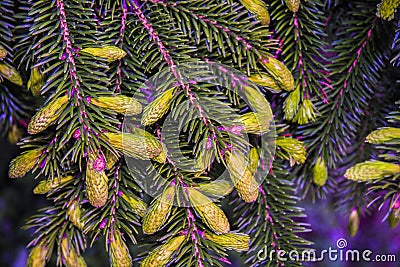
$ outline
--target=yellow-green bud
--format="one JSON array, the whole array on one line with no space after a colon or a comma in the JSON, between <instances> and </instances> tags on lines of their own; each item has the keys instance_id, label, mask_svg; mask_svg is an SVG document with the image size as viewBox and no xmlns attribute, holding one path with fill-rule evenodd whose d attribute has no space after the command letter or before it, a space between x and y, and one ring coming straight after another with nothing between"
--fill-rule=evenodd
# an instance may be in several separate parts
<instances>
[{"instance_id":1,"label":"yellow-green bud","mask_svg":"<svg viewBox=\"0 0 400 267\"><path fill-rule=\"evenodd\" d=\"M105 59L110 62L121 59L126 56L126 52L119 48L115 46L103 46L105 47L89 48L85 48L79 51L79 53L86 53L92 55L92 56L101 58Z\"/></svg>"},{"instance_id":2,"label":"yellow-green bud","mask_svg":"<svg viewBox=\"0 0 400 267\"><path fill-rule=\"evenodd\" d=\"M244 92L250 106L253 110L255 112L259 115L256 116L259 116L263 118L272 118L273 116L269 103L264 96L259 90L258 88L254 88L249 86L245 86L244 88Z\"/></svg>"},{"instance_id":3,"label":"yellow-green bud","mask_svg":"<svg viewBox=\"0 0 400 267\"><path fill-rule=\"evenodd\" d=\"M196 188L202 192L209 194L221 196L224 196L230 194L233 190L234 186L228 181L222 180L216 180L209 183L199 184Z\"/></svg>"},{"instance_id":4,"label":"yellow-green bud","mask_svg":"<svg viewBox=\"0 0 400 267\"><path fill-rule=\"evenodd\" d=\"M285 2L290 11L293 11L291 12L296 13L298 11L300 4L300 0L285 0Z\"/></svg>"},{"instance_id":5,"label":"yellow-green bud","mask_svg":"<svg viewBox=\"0 0 400 267\"><path fill-rule=\"evenodd\" d=\"M46 263L47 254L48 252L48 247L43 243L45 242L41 242L39 243L31 249L31 250L28 257L26 267L45 267Z\"/></svg>"},{"instance_id":6,"label":"yellow-green bud","mask_svg":"<svg viewBox=\"0 0 400 267\"><path fill-rule=\"evenodd\" d=\"M390 214L388 219L390 228L394 229L395 228L397 227L400 221L400 209L393 208Z\"/></svg>"},{"instance_id":7,"label":"yellow-green bud","mask_svg":"<svg viewBox=\"0 0 400 267\"><path fill-rule=\"evenodd\" d=\"M6 49L2 46L0 44L0 60L4 59L7 55L7 53Z\"/></svg>"},{"instance_id":8,"label":"yellow-green bud","mask_svg":"<svg viewBox=\"0 0 400 267\"><path fill-rule=\"evenodd\" d=\"M400 0L382 0L380 4L377 5L377 11L376 15L381 18L389 21L393 19L394 18L394 14L399 6L400 4Z\"/></svg>"},{"instance_id":9,"label":"yellow-green bud","mask_svg":"<svg viewBox=\"0 0 400 267\"><path fill-rule=\"evenodd\" d=\"M45 76L40 72L38 68L36 68L36 67L32 69L30 77L27 84L28 89L31 91L33 96L37 96L40 95L41 89L45 83Z\"/></svg>"},{"instance_id":10,"label":"yellow-green bud","mask_svg":"<svg viewBox=\"0 0 400 267\"><path fill-rule=\"evenodd\" d=\"M86 185L86 193L90 203L95 207L101 207L105 205L107 201L108 197L108 178L104 171L105 170L96 170L94 164L95 162L94 155L90 155L88 161L86 169L86 177L85 181Z\"/></svg>"},{"instance_id":11,"label":"yellow-green bud","mask_svg":"<svg viewBox=\"0 0 400 267\"><path fill-rule=\"evenodd\" d=\"M58 177L51 180L44 180L40 181L38 185L33 189L34 194L45 194L52 190L56 189L58 187L72 180L74 178L71 176L67 176L59 178Z\"/></svg>"},{"instance_id":12,"label":"yellow-green bud","mask_svg":"<svg viewBox=\"0 0 400 267\"><path fill-rule=\"evenodd\" d=\"M249 171L253 174L256 173L257 168L258 166L259 158L259 154L257 148L253 147L250 149L249 156L249 162L248 167Z\"/></svg>"},{"instance_id":13,"label":"yellow-green bud","mask_svg":"<svg viewBox=\"0 0 400 267\"><path fill-rule=\"evenodd\" d=\"M128 116L131 116L139 114L142 112L142 107L140 103L136 100L127 96L122 95L119 95L115 96L101 96L97 98L92 98L90 101L93 105L107 109L109 109L115 112L120 114L124 114Z\"/></svg>"},{"instance_id":14,"label":"yellow-green bud","mask_svg":"<svg viewBox=\"0 0 400 267\"><path fill-rule=\"evenodd\" d=\"M307 99L305 99L297 112L296 116L294 117L293 122L296 122L301 125L309 123L311 121L315 121L317 116L317 112L316 109L311 100Z\"/></svg>"},{"instance_id":15,"label":"yellow-green bud","mask_svg":"<svg viewBox=\"0 0 400 267\"><path fill-rule=\"evenodd\" d=\"M270 16L265 4L262 0L240 0L244 7L245 6L248 11L256 15L257 19L264 25L267 25L267 27L270 23Z\"/></svg>"},{"instance_id":16,"label":"yellow-green bud","mask_svg":"<svg viewBox=\"0 0 400 267\"><path fill-rule=\"evenodd\" d=\"M197 190L192 188L188 188L188 196L191 203L196 211L203 221L210 229L216 233L228 233L230 229L230 225L228 220L226 216L222 210L207 197L201 193Z\"/></svg>"},{"instance_id":17,"label":"yellow-green bud","mask_svg":"<svg viewBox=\"0 0 400 267\"><path fill-rule=\"evenodd\" d=\"M273 57L269 56L267 57L262 59L262 64L268 72L278 83L283 90L288 91L292 91L294 88L294 79L291 73L285 64L284 64Z\"/></svg>"},{"instance_id":18,"label":"yellow-green bud","mask_svg":"<svg viewBox=\"0 0 400 267\"><path fill-rule=\"evenodd\" d=\"M84 226L84 225L81 219L81 209L78 201L76 200L74 200L69 204L67 212L68 218L77 228L82 230Z\"/></svg>"},{"instance_id":19,"label":"yellow-green bud","mask_svg":"<svg viewBox=\"0 0 400 267\"><path fill-rule=\"evenodd\" d=\"M370 143L377 144L381 144L390 142L395 139L400 139L400 128L388 127L384 127L370 133L366 138L366 141Z\"/></svg>"},{"instance_id":20,"label":"yellow-green bud","mask_svg":"<svg viewBox=\"0 0 400 267\"><path fill-rule=\"evenodd\" d=\"M327 180L328 175L328 171L326 166L325 161L322 157L319 157L313 169L313 182L318 186L324 186Z\"/></svg>"},{"instance_id":21,"label":"yellow-green bud","mask_svg":"<svg viewBox=\"0 0 400 267\"><path fill-rule=\"evenodd\" d=\"M156 122L166 114L169 109L170 103L173 97L175 88L170 88L170 89L164 92L144 108L142 117L141 122L144 126L150 125Z\"/></svg>"},{"instance_id":22,"label":"yellow-green bud","mask_svg":"<svg viewBox=\"0 0 400 267\"><path fill-rule=\"evenodd\" d=\"M294 138L286 137L278 137L276 140L276 145L279 150L278 151L277 156L290 161L290 165L292 166L296 163L298 164L302 164L305 162L307 153L303 142L298 140Z\"/></svg>"},{"instance_id":23,"label":"yellow-green bud","mask_svg":"<svg viewBox=\"0 0 400 267\"><path fill-rule=\"evenodd\" d=\"M61 246L61 250L63 259L64 262L67 267L85 267L87 266L85 261L82 256L79 255L73 246L70 242L65 236L64 238L62 238Z\"/></svg>"},{"instance_id":24,"label":"yellow-green bud","mask_svg":"<svg viewBox=\"0 0 400 267\"><path fill-rule=\"evenodd\" d=\"M8 133L8 140L11 144L15 144L21 139L23 135L21 131L18 127L18 126L14 124L11 128Z\"/></svg>"},{"instance_id":25,"label":"yellow-green bud","mask_svg":"<svg viewBox=\"0 0 400 267\"><path fill-rule=\"evenodd\" d=\"M19 73L15 68L4 63L0 63L0 77L3 77L13 83L19 86L22 86L23 84L22 78L21 77Z\"/></svg>"},{"instance_id":26,"label":"yellow-green bud","mask_svg":"<svg viewBox=\"0 0 400 267\"><path fill-rule=\"evenodd\" d=\"M348 169L346 171L344 176L348 179L358 181L365 181L379 179L400 173L400 166L396 164L386 162L378 161L368 161L359 163Z\"/></svg>"},{"instance_id":27,"label":"yellow-green bud","mask_svg":"<svg viewBox=\"0 0 400 267\"><path fill-rule=\"evenodd\" d=\"M118 161L119 157L120 156L115 154L109 150L108 149L105 153L106 167L107 170L110 170L115 164Z\"/></svg>"},{"instance_id":28,"label":"yellow-green bud","mask_svg":"<svg viewBox=\"0 0 400 267\"><path fill-rule=\"evenodd\" d=\"M116 149L131 157L144 160L149 159L153 159L161 163L162 163L166 160L166 156L163 150L163 146L160 141L156 139L153 135L143 130L142 131L133 133L104 133L111 145Z\"/></svg>"},{"instance_id":29,"label":"yellow-green bud","mask_svg":"<svg viewBox=\"0 0 400 267\"><path fill-rule=\"evenodd\" d=\"M171 239L164 244L158 247L151 252L142 262L140 266L143 267L165 267L171 259L171 257L175 251L179 250L178 249L185 240L187 238L184 236L179 236Z\"/></svg>"},{"instance_id":30,"label":"yellow-green bud","mask_svg":"<svg viewBox=\"0 0 400 267\"><path fill-rule=\"evenodd\" d=\"M272 114L270 114L271 116L259 113L249 112L239 116L237 119L233 120L233 123L235 123L244 127L243 131L247 133L256 134L263 134L269 131L269 127L272 120Z\"/></svg>"},{"instance_id":31,"label":"yellow-green bud","mask_svg":"<svg viewBox=\"0 0 400 267\"><path fill-rule=\"evenodd\" d=\"M133 211L141 217L143 217L146 215L147 209L148 208L146 203L141 199L133 195L122 194L122 198L129 204Z\"/></svg>"},{"instance_id":32,"label":"yellow-green bud","mask_svg":"<svg viewBox=\"0 0 400 267\"><path fill-rule=\"evenodd\" d=\"M237 151L233 151L231 152L226 152L225 154L227 166L232 181L240 197L246 202L250 203L256 201L259 193L259 185L255 179L253 173L250 171L247 160L241 152Z\"/></svg>"},{"instance_id":33,"label":"yellow-green bud","mask_svg":"<svg viewBox=\"0 0 400 267\"><path fill-rule=\"evenodd\" d=\"M155 199L152 204L148 212L145 216L143 220L143 232L146 234L152 234L160 230L168 218L174 202L175 194L175 186L168 186L164 191L159 199Z\"/></svg>"},{"instance_id":34,"label":"yellow-green bud","mask_svg":"<svg viewBox=\"0 0 400 267\"><path fill-rule=\"evenodd\" d=\"M289 121L292 121L296 115L298 111L300 102L300 87L298 87L292 92L291 92L285 100L284 105L284 109L285 119Z\"/></svg>"},{"instance_id":35,"label":"yellow-green bud","mask_svg":"<svg viewBox=\"0 0 400 267\"><path fill-rule=\"evenodd\" d=\"M205 233L205 238L221 246L229 249L233 249L237 251L248 251L249 249L250 238L248 234L232 233L222 234L218 235L213 233Z\"/></svg>"},{"instance_id":36,"label":"yellow-green bud","mask_svg":"<svg viewBox=\"0 0 400 267\"><path fill-rule=\"evenodd\" d=\"M42 149L37 148L39 149L35 149L29 150L18 156L11 161L9 169L9 177L12 178L16 178L25 176L27 172L28 172L34 167L37 165L38 160L42 153Z\"/></svg>"},{"instance_id":37,"label":"yellow-green bud","mask_svg":"<svg viewBox=\"0 0 400 267\"><path fill-rule=\"evenodd\" d=\"M49 103L37 112L32 118L28 126L28 132L31 134L36 134L46 129L60 116L63 111L62 107L68 100L68 96L63 96L55 99Z\"/></svg>"},{"instance_id":38,"label":"yellow-green bud","mask_svg":"<svg viewBox=\"0 0 400 267\"><path fill-rule=\"evenodd\" d=\"M249 80L261 86L265 87L269 90L274 93L278 93L281 92L281 89L274 79L272 77L265 73L262 73L258 74L252 74L249 78Z\"/></svg>"},{"instance_id":39,"label":"yellow-green bud","mask_svg":"<svg viewBox=\"0 0 400 267\"><path fill-rule=\"evenodd\" d=\"M122 240L120 232L116 230L113 236L113 238L110 242L110 249L109 253L111 261L112 267L131 267L132 265L132 258L131 258L129 250L125 242Z\"/></svg>"},{"instance_id":40,"label":"yellow-green bud","mask_svg":"<svg viewBox=\"0 0 400 267\"><path fill-rule=\"evenodd\" d=\"M350 215L348 223L348 229L351 237L354 237L357 233L359 228L360 222L359 214L357 210L358 209L353 209Z\"/></svg>"}]
</instances>

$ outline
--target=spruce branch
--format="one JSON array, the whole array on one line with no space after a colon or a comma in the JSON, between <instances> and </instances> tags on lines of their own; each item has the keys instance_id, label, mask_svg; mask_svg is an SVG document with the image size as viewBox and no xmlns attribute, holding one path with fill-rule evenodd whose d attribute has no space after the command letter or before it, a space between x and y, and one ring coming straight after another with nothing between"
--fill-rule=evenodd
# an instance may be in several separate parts
<instances>
[{"instance_id":1,"label":"spruce branch","mask_svg":"<svg viewBox=\"0 0 400 267\"><path fill-rule=\"evenodd\" d=\"M301 208L296 207L297 198L291 186L292 182L288 181L283 178L286 172L283 164L275 160L272 171L260 187L260 194L256 202L249 204L242 202L237 198L234 198L231 203L235 208L235 214L239 215L236 219L236 224L241 232L251 233L250 252L244 255L245 261L250 266L280 266L284 264L286 266L300 266L301 262L281 262L276 255L279 250L289 251L294 250L300 251L307 248L311 243L297 235L308 231L308 225L296 223L294 218L303 217ZM276 253L270 251L271 247ZM263 253L259 253L262 249ZM263 256L260 259L259 255Z\"/></svg>"},{"instance_id":2,"label":"spruce branch","mask_svg":"<svg viewBox=\"0 0 400 267\"><path fill-rule=\"evenodd\" d=\"M381 32L389 33L385 36L390 37L390 25L381 24L373 15L375 11L372 2L358 2L350 6L346 6L347 15L341 16L346 27L339 27L337 33L338 39L334 41L332 51L334 55L332 63L328 65L332 82L332 86L327 88L328 103L320 102L316 104L321 115L319 120L313 124L300 127L298 133L305 137L304 141L308 144L309 158L309 165L305 165L306 169L316 163L316 157L322 156L325 160L328 168L336 168L343 157L351 153L349 149L361 124L361 118L366 114L368 104L372 99L376 86L379 82L387 60L389 47L386 42L382 42ZM306 181L306 175L301 175L300 180L304 180L299 184L305 195L310 188L314 190L310 180ZM335 187L336 182L332 179L327 180L330 188ZM324 190L317 190L318 195L323 195ZM355 7L359 12L352 12ZM363 80L360 82L361 76Z\"/></svg>"}]
</instances>

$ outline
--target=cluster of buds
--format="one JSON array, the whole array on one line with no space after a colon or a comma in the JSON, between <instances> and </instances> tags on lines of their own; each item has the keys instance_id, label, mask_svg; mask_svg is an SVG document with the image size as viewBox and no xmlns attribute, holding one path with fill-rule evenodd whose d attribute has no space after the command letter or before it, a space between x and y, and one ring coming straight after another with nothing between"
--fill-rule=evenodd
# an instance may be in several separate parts
<instances>
[{"instance_id":1,"label":"cluster of buds","mask_svg":"<svg viewBox=\"0 0 400 267\"><path fill-rule=\"evenodd\" d=\"M51 191L72 180L74 178L71 176L65 176L61 177L54 178L51 180L44 180L40 181L38 185L33 189L34 194L45 194Z\"/></svg>"},{"instance_id":2,"label":"cluster of buds","mask_svg":"<svg viewBox=\"0 0 400 267\"><path fill-rule=\"evenodd\" d=\"M37 67L33 67L31 73L30 78L28 81L27 86L30 91L31 91L33 96L37 96L40 95L41 89L45 83L45 77L40 71Z\"/></svg>"},{"instance_id":3,"label":"cluster of buds","mask_svg":"<svg viewBox=\"0 0 400 267\"><path fill-rule=\"evenodd\" d=\"M115 112L120 114L124 114L128 116L131 116L139 114L142 112L142 107L140 103L136 100L127 96L122 95L119 95L115 96L101 96L96 98L92 98L90 99L90 103L98 107L109 109Z\"/></svg>"},{"instance_id":4,"label":"cluster of buds","mask_svg":"<svg viewBox=\"0 0 400 267\"><path fill-rule=\"evenodd\" d=\"M248 11L256 15L257 19L264 25L267 25L267 27L270 23L270 16L265 4L262 0L240 0L244 7L245 6Z\"/></svg>"},{"instance_id":5,"label":"cluster of buds","mask_svg":"<svg viewBox=\"0 0 400 267\"><path fill-rule=\"evenodd\" d=\"M185 240L186 236L181 235L181 236L174 237L169 240L164 244L160 246L155 249L142 261L141 266L142 267L163 267L167 265L169 263L174 252L177 251L182 244Z\"/></svg>"},{"instance_id":6,"label":"cluster of buds","mask_svg":"<svg viewBox=\"0 0 400 267\"><path fill-rule=\"evenodd\" d=\"M294 88L294 79L291 73L287 67L283 63L271 56L267 56L267 57L262 59L262 64L270 75L274 78L282 89L286 91L292 91Z\"/></svg>"},{"instance_id":7,"label":"cluster of buds","mask_svg":"<svg viewBox=\"0 0 400 267\"><path fill-rule=\"evenodd\" d=\"M34 168L37 164L38 160L42 153L42 149L39 148L35 149L29 150L13 159L10 164L9 169L9 177L12 178L17 178L25 176L27 172L28 172Z\"/></svg>"},{"instance_id":8,"label":"cluster of buds","mask_svg":"<svg viewBox=\"0 0 400 267\"><path fill-rule=\"evenodd\" d=\"M134 133L103 133L108 139L111 146L127 155L127 156L135 158L144 160L149 159L153 159L161 163L165 162L166 156L162 143L149 133L141 129L137 129Z\"/></svg>"},{"instance_id":9,"label":"cluster of buds","mask_svg":"<svg viewBox=\"0 0 400 267\"><path fill-rule=\"evenodd\" d=\"M76 250L68 239L67 237L63 237L61 243L61 250L63 261L67 267L85 267L87 266L85 261L82 256L78 254Z\"/></svg>"},{"instance_id":10,"label":"cluster of buds","mask_svg":"<svg viewBox=\"0 0 400 267\"><path fill-rule=\"evenodd\" d=\"M84 226L84 225L81 218L81 209L79 203L79 201L75 199L68 205L67 214L68 218L78 229L82 230Z\"/></svg>"},{"instance_id":11,"label":"cluster of buds","mask_svg":"<svg viewBox=\"0 0 400 267\"><path fill-rule=\"evenodd\" d=\"M249 249L250 243L250 239L249 235L245 234L235 233L230 233L217 235L217 234L206 232L204 236L205 238L206 239L211 241L223 247L228 249L232 249L240 252L241 251L248 251Z\"/></svg>"},{"instance_id":12,"label":"cluster of buds","mask_svg":"<svg viewBox=\"0 0 400 267\"><path fill-rule=\"evenodd\" d=\"M2 60L7 56L7 52L5 48L4 47L0 45L0 60Z\"/></svg>"},{"instance_id":13,"label":"cluster of buds","mask_svg":"<svg viewBox=\"0 0 400 267\"><path fill-rule=\"evenodd\" d=\"M389 143L396 140L397 141L396 139L400 139L400 128L390 127L384 127L370 133L366 138L366 142L368 142L374 144L380 144Z\"/></svg>"},{"instance_id":14,"label":"cluster of buds","mask_svg":"<svg viewBox=\"0 0 400 267\"><path fill-rule=\"evenodd\" d=\"M64 96L57 98L53 100L37 112L32 118L28 126L28 132L31 134L36 134L41 132L46 129L60 116L63 111L62 106L68 102L68 96L64 94Z\"/></svg>"},{"instance_id":15,"label":"cluster of buds","mask_svg":"<svg viewBox=\"0 0 400 267\"><path fill-rule=\"evenodd\" d=\"M29 254L27 261L26 267L45 267L46 263L47 256L48 252L48 248L43 241L41 242L40 242L32 248Z\"/></svg>"},{"instance_id":16,"label":"cluster of buds","mask_svg":"<svg viewBox=\"0 0 400 267\"><path fill-rule=\"evenodd\" d=\"M242 153L238 151L234 151L230 152L228 150L225 154L226 161L229 173L232 181L240 197L246 202L250 203L256 201L259 193L259 186L257 182L254 177L254 173L251 172L246 158Z\"/></svg>"},{"instance_id":17,"label":"cluster of buds","mask_svg":"<svg viewBox=\"0 0 400 267\"><path fill-rule=\"evenodd\" d=\"M274 93L278 93L281 92L281 88L280 87L275 80L271 76L266 73L262 73L264 72L257 74L252 74L249 78L250 81L255 83L260 86L265 87L269 90Z\"/></svg>"},{"instance_id":18,"label":"cluster of buds","mask_svg":"<svg viewBox=\"0 0 400 267\"><path fill-rule=\"evenodd\" d=\"M400 0L382 0L382 2L381 3L377 5L377 11L376 15L381 18L388 21L392 20L396 11L400 4Z\"/></svg>"},{"instance_id":19,"label":"cluster of buds","mask_svg":"<svg viewBox=\"0 0 400 267\"><path fill-rule=\"evenodd\" d=\"M86 193L90 203L95 207L101 207L105 205L107 201L108 197L108 178L104 170L97 169L95 165L96 159L94 154L91 154L88 160L86 170L86 177L85 181L86 185Z\"/></svg>"},{"instance_id":20,"label":"cluster of buds","mask_svg":"<svg viewBox=\"0 0 400 267\"><path fill-rule=\"evenodd\" d=\"M121 192L122 196L123 199L127 202L134 212L140 216L140 217L144 217L146 215L147 209L148 208L146 203L141 199L133 195L129 194L125 194Z\"/></svg>"},{"instance_id":21,"label":"cluster of buds","mask_svg":"<svg viewBox=\"0 0 400 267\"><path fill-rule=\"evenodd\" d=\"M228 220L224 212L214 203L207 197L194 188L188 188L188 198L202 220L210 229L216 233L228 233L230 230L230 225Z\"/></svg>"},{"instance_id":22,"label":"cluster of buds","mask_svg":"<svg viewBox=\"0 0 400 267\"><path fill-rule=\"evenodd\" d=\"M168 186L163 192L159 198L154 200L150 207L149 211L147 213L144 218L142 227L145 234L152 234L156 232L162 228L168 218L169 214L170 214L175 197L175 186Z\"/></svg>"},{"instance_id":23,"label":"cluster of buds","mask_svg":"<svg viewBox=\"0 0 400 267\"><path fill-rule=\"evenodd\" d=\"M313 172L313 182L318 186L324 186L327 180L328 176L328 172L327 167L325 163L325 161L323 157L319 157L317 160L316 164L314 165Z\"/></svg>"},{"instance_id":24,"label":"cluster of buds","mask_svg":"<svg viewBox=\"0 0 400 267\"><path fill-rule=\"evenodd\" d=\"M290 11L294 12L292 13L297 13L299 9L301 0L285 0L285 2Z\"/></svg>"},{"instance_id":25,"label":"cluster of buds","mask_svg":"<svg viewBox=\"0 0 400 267\"><path fill-rule=\"evenodd\" d=\"M126 56L126 52L119 48L115 46L105 46L103 47L85 48L80 50L79 53L88 54L92 55L92 56L101 58L105 59L109 62L112 62L116 60L119 60Z\"/></svg>"},{"instance_id":26,"label":"cluster of buds","mask_svg":"<svg viewBox=\"0 0 400 267\"><path fill-rule=\"evenodd\" d=\"M2 77L15 84L19 86L21 86L23 85L23 81L18 71L13 67L5 63L0 63L0 81Z\"/></svg>"},{"instance_id":27,"label":"cluster of buds","mask_svg":"<svg viewBox=\"0 0 400 267\"><path fill-rule=\"evenodd\" d=\"M297 138L285 137L278 137L276 140L276 145L280 150L278 155L285 159L290 161L290 165L292 166L296 163L298 164L302 164L305 162L307 153L303 142L296 139Z\"/></svg>"},{"instance_id":28,"label":"cluster of buds","mask_svg":"<svg viewBox=\"0 0 400 267\"><path fill-rule=\"evenodd\" d=\"M119 230L116 230L114 233L109 245L109 253L111 261L113 267L131 267L132 265L132 258L131 258L129 250L126 244L122 239Z\"/></svg>"},{"instance_id":29,"label":"cluster of buds","mask_svg":"<svg viewBox=\"0 0 400 267\"><path fill-rule=\"evenodd\" d=\"M347 179L358 181L365 181L379 179L389 176L399 174L400 172L400 166L397 164L380 161L367 161L365 162L359 163L348 169L346 171L344 175Z\"/></svg>"},{"instance_id":30,"label":"cluster of buds","mask_svg":"<svg viewBox=\"0 0 400 267\"><path fill-rule=\"evenodd\" d=\"M174 87L165 91L148 105L144 108L142 117L141 122L144 126L153 124L163 117L168 111L170 106L170 103L174 95L175 89Z\"/></svg>"}]
</instances>

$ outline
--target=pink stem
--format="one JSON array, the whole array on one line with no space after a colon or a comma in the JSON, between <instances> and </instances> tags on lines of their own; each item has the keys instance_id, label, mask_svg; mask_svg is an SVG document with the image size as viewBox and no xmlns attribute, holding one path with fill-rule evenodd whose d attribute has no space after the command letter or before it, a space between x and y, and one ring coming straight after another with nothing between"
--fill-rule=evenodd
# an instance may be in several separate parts
<instances>
[{"instance_id":1,"label":"pink stem","mask_svg":"<svg viewBox=\"0 0 400 267\"><path fill-rule=\"evenodd\" d=\"M195 223L195 218L193 214L190 209L191 208L187 208L188 216L188 232L190 232L191 239L194 246L194 255L197 259L197 262L199 267L203 267L204 265L202 261L201 256L199 251L198 242L199 242L197 237L196 234L200 232L197 227ZM189 230L192 226L193 230Z\"/></svg>"},{"instance_id":2,"label":"pink stem","mask_svg":"<svg viewBox=\"0 0 400 267\"><path fill-rule=\"evenodd\" d=\"M308 91L309 89L307 81L307 75L308 71L303 61L303 55L302 50L301 50L299 45L298 45L301 41L301 33L300 35L301 30L299 26L299 24L298 15L296 14L294 18L294 27L296 30L296 39L295 37L297 48L299 51L299 57L297 65L297 68L301 71L302 83L303 88L305 88L304 94L304 98L307 99L309 98L309 93ZM328 103L327 94L325 91L323 87L319 87L320 91L321 91L322 99L324 103ZM324 82L320 84L329 84L326 82Z\"/></svg>"},{"instance_id":3,"label":"pink stem","mask_svg":"<svg viewBox=\"0 0 400 267\"><path fill-rule=\"evenodd\" d=\"M69 78L70 76L71 89L69 93L71 99L73 97L76 101L75 105L79 108L79 119L80 123L85 123L84 127L88 132L89 137L91 136L89 132L93 132L90 127L86 120L88 118L83 98L81 94L80 87L80 81L77 75L75 60L75 51L77 50L72 47L72 43L70 38L70 34L67 22L67 18L66 14L63 0L57 0L56 5L59 11L59 18L63 39L65 46L65 52L59 60L65 60L68 65Z\"/></svg>"},{"instance_id":4,"label":"pink stem","mask_svg":"<svg viewBox=\"0 0 400 267\"><path fill-rule=\"evenodd\" d=\"M266 218L265 216L266 221L270 222L272 230L272 238L273 240L272 245L277 254L279 253L279 249L277 248L278 236L276 232L273 227L274 226L274 222L272 217L269 211L270 209L269 205L267 204L266 195L266 194L261 184L260 187L260 192L262 195L263 196L261 200L262 204L264 204L266 209L265 210ZM277 258L277 262L278 266L283 266L283 262L282 264Z\"/></svg>"},{"instance_id":5,"label":"pink stem","mask_svg":"<svg viewBox=\"0 0 400 267\"><path fill-rule=\"evenodd\" d=\"M123 45L125 29L126 28L127 10L126 1L124 0L122 2L122 11L121 24L119 36L119 46L122 50ZM118 92L121 90L121 85L122 75L121 71L122 65L122 59L120 59L119 62L117 69L116 86L116 87L115 91Z\"/></svg>"},{"instance_id":6,"label":"pink stem","mask_svg":"<svg viewBox=\"0 0 400 267\"><path fill-rule=\"evenodd\" d=\"M370 40L372 31L374 27L375 21L376 23L377 19L376 17L372 22L371 28L369 29L367 33L367 37L361 45L357 51L357 55L348 69L347 72L349 74L352 72L352 70L356 68L358 62L361 55L361 54L365 48L368 41ZM347 87L348 83L349 75L348 76L344 81L343 84L343 88L342 87L338 95L342 96L343 94L343 90L345 90Z\"/></svg>"},{"instance_id":7,"label":"pink stem","mask_svg":"<svg viewBox=\"0 0 400 267\"><path fill-rule=\"evenodd\" d=\"M210 24L217 28L222 30L227 33L233 36L237 41L242 42L245 48L245 50L254 49L255 49L249 42L246 38L240 36L236 33L230 30L228 27L224 26L218 24L218 22L208 18L207 16L203 15L199 15L194 12L195 11L189 10L188 10L193 16L194 17L206 23L206 24ZM144 0L147 2L151 2L157 4L161 4L165 6L173 6L173 7L177 6L177 3L166 3L165 1L159 0Z\"/></svg>"}]
</instances>

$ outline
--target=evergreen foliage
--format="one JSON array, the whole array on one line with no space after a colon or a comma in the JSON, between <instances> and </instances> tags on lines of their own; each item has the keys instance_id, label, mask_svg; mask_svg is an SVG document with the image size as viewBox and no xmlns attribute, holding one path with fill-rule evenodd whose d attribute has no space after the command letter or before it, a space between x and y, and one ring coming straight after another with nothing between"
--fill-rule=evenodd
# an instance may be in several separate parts
<instances>
[{"instance_id":1,"label":"evergreen foliage","mask_svg":"<svg viewBox=\"0 0 400 267\"><path fill-rule=\"evenodd\" d=\"M301 197L322 198L328 193L334 194L347 217L354 210L363 214L390 202L391 225L399 221L398 158L398 92L400 56L400 40L398 4L385 0L350 1L338 0L294 1L268 0L119 0L115 1L97 0L5 0L0 2L0 57L0 72L1 130L14 142L18 141L24 152L10 163L10 178L22 177L31 170L39 182L33 193L45 195L49 204L27 221L26 228L34 232L27 266L43 266L56 255L58 265L87 266L82 255L89 246L105 246L112 266L225 266L230 264L229 252L235 250L242 255L244 266L301 266L300 262L280 262L275 252L273 259L258 259L259 251L266 248L276 251L305 250L312 244L301 235L311 229L301 221L304 215L299 203ZM214 180L226 170L233 184ZM139 254L132 247L145 248ZM187 77L195 70L196 79ZM390 130L370 133L391 126ZM370 159L381 162L371 164Z\"/></svg>"}]
</instances>

